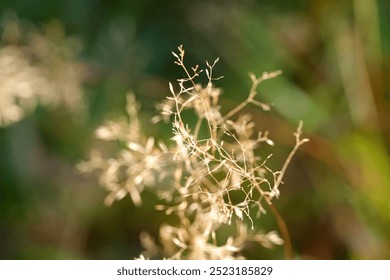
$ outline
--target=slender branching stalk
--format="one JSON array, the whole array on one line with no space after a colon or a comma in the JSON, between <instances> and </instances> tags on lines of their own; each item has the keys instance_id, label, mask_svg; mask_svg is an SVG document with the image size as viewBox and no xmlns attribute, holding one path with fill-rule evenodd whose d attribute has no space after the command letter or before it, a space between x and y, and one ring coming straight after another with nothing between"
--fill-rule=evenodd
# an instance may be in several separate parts
<instances>
[{"instance_id":1,"label":"slender branching stalk","mask_svg":"<svg viewBox=\"0 0 390 280\"><path fill-rule=\"evenodd\" d=\"M243 258L241 251L251 241L268 248L285 243L285 253L287 258L293 258L291 242L285 222L271 201L280 195L279 189L288 166L297 150L308 139L301 139L302 131L302 121L295 132L296 144L282 165L280 171L274 171L266 165L271 155L262 155L261 145L275 145L266 132L253 133L255 125L249 114L243 113L246 106L253 105L265 111L270 110L270 106L257 100L257 88L263 81L280 75L281 71L265 73L258 77L250 73L252 84L246 99L232 110L225 113L219 102L222 91L213 84L222 77L215 78L213 71L218 59L211 63L207 62L204 70L197 66L188 68L184 62L185 54L183 47L179 46L177 53L173 52L175 63L184 70L185 77L177 80L177 85L169 84L171 96L157 106L159 113L152 120L153 122L164 121L172 125L172 137L170 143L158 143L152 138L143 136L138 122L134 97L129 95L127 108L130 118L107 122L97 129L97 136L104 140L119 140L125 143L126 148L120 151L117 156L107 159L94 152L90 160L78 165L79 169L84 172L92 171L97 169L101 171L100 180L102 184L109 192L106 205L123 198L128 194L136 205L142 205L142 190L147 187L155 191L162 203L155 207L169 215L175 215L179 222L175 225L161 225L159 238L161 246L157 246L152 237L146 233L141 234L141 241L145 248L141 258L160 256L173 259L236 259ZM274 231L264 233L254 227L254 219L265 213L264 202L269 206L278 223L283 239ZM233 233L225 241L218 236L222 230L229 230ZM208 81L205 87L196 81L202 73L206 74ZM188 114L183 111L193 112Z\"/></svg>"}]
</instances>

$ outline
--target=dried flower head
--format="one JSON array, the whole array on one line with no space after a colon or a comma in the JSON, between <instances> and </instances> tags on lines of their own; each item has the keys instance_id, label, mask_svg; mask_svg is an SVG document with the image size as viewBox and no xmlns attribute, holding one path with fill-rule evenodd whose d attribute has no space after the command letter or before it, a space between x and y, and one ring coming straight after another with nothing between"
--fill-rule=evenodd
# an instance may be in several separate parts
<instances>
[{"instance_id":1,"label":"dried flower head","mask_svg":"<svg viewBox=\"0 0 390 280\"><path fill-rule=\"evenodd\" d=\"M37 104L48 106L56 106L61 104L73 112L80 112L83 104L79 69L75 65L73 60L78 51L80 45L76 40L65 37L62 27L59 22L53 22L47 25L44 33L23 26L17 19L13 18L3 22L3 32L0 44L0 126L5 126L21 120L24 116L33 111Z\"/></svg>"},{"instance_id":2,"label":"dried flower head","mask_svg":"<svg viewBox=\"0 0 390 280\"><path fill-rule=\"evenodd\" d=\"M279 196L280 192L279 188L289 162L296 151L308 139L301 139L301 123L295 133L296 144L279 171L273 171L266 164L270 155L259 157L260 144L275 145L266 132L260 132L254 135L255 124L249 115L241 113L245 107L251 104L267 111L271 107L255 99L257 86L263 81L277 76L281 72L264 73L259 77L251 74L252 86L246 99L230 111L224 113L219 102L222 90L216 87L213 82L221 78L213 78L213 71L218 59L211 63L207 62L204 70L196 66L188 69L184 62L185 50L180 46L177 53L173 52L177 64L184 70L185 78L177 79L177 86L169 85L172 96L158 106L160 113L153 121L163 120L172 123L173 134L170 145L161 144L157 145L152 138L140 137L138 120L134 109L128 110L131 121L136 128L129 129L131 124L124 122L108 122L97 130L97 135L104 140L120 140L125 142L127 148L121 151L117 157L105 160L98 157L92 157L91 161L78 165L82 171L97 169L102 169L101 182L110 192L106 202L110 203L115 199L121 199L127 192L138 206L142 200L140 194L144 187L152 187L169 205L164 202L156 208L179 218L179 225L163 225L160 231L161 251L166 257L174 259L227 259L242 258L240 252L247 242L256 242L269 249L273 245L282 245L283 241L274 230L266 234L253 232L253 211L258 216L265 211L264 203L270 205L272 199ZM235 228L234 233L224 242L218 241L217 232L225 227ZM142 254L149 257L156 254L156 245L143 236L146 251ZM197 77L203 73L207 75L208 81L207 85L198 84ZM183 111L190 111L194 114L187 120ZM135 103L131 95L128 100L128 109ZM158 187L163 180L167 188ZM249 221L250 230L245 221ZM195 116L196 122L191 121Z\"/></svg>"}]
</instances>

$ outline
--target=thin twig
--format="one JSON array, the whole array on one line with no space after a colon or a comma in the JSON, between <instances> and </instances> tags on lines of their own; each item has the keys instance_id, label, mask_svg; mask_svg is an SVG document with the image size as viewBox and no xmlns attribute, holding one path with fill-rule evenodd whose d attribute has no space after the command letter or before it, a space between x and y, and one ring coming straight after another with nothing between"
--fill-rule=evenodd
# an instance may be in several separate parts
<instances>
[{"instance_id":1,"label":"thin twig","mask_svg":"<svg viewBox=\"0 0 390 280\"><path fill-rule=\"evenodd\" d=\"M275 217L279 228L283 239L284 239L284 248L285 258L289 260L290 260L294 259L294 255L290 236L287 225L281 215L277 209L273 204L269 203L268 204L274 216Z\"/></svg>"}]
</instances>

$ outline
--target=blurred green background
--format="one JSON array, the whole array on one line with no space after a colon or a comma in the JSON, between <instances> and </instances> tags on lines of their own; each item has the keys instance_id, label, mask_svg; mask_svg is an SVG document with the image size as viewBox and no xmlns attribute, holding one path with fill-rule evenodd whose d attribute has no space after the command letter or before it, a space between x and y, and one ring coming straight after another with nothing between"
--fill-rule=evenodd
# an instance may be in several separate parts
<instances>
[{"instance_id":1,"label":"blurred green background","mask_svg":"<svg viewBox=\"0 0 390 280\"><path fill-rule=\"evenodd\" d=\"M87 113L80 117L65 109L37 106L32 113L15 123L0 128L0 259L127 259L137 257L142 250L139 243L139 233L144 230L156 235L164 216L153 209L155 202L153 193L144 192L144 207L135 208L128 197L108 208L103 205L105 191L99 187L96 178L78 175L74 167L80 160L87 159L89 150L97 144L92 131L107 118L114 118L124 113L125 97L128 90L133 90L142 107L140 116L145 134L168 139L170 130L165 127L152 128L149 122L154 113L154 104L169 95L168 84L184 74L173 62L172 52L182 43L186 49L188 65L202 64L220 57L220 63L215 67L216 74L225 76L216 85L223 88L224 106L231 107L245 98L250 86L249 72L259 73L281 69L284 75L259 85L260 99L274 104L271 113L261 112L255 108L249 108L261 130L266 129L277 145L271 165L278 169L294 144L293 133L300 119L304 121L305 136L312 140L301 148L288 169L280 198L275 204L287 223L296 257L307 259L390 259L390 1L334 1L320 0L280 1L260 0L212 1L38 0L1 0L0 15L3 22L7 17L17 18L28 26L44 31L53 21L62 23L66 37L73 38L83 45L72 62L81 70L80 75ZM265 249L250 253L249 258L283 259L283 247L270 250ZM267 230L276 229L276 221L270 213L255 222L257 227Z\"/></svg>"}]
</instances>

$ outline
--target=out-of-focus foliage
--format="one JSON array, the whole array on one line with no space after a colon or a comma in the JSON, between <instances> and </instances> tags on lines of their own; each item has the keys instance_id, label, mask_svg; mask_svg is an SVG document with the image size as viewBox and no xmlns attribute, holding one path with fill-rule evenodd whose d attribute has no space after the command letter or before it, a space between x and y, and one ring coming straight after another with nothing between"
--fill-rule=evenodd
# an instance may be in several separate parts
<instances>
[{"instance_id":1,"label":"out-of-focus foliage","mask_svg":"<svg viewBox=\"0 0 390 280\"><path fill-rule=\"evenodd\" d=\"M108 208L103 207L104 194L95 181L78 176L72 167L81 159L86 158L90 147L100 145L110 156L117 148L93 141L93 131L106 117L117 118L124 113L125 95L129 89L133 90L142 107L140 114L141 130L162 139L173 137L165 125L153 130L149 123L154 105L169 95L168 82L176 79L180 73L172 62L171 52L180 44L186 45L188 64L193 65L220 57L220 61L214 72L225 77L216 86L224 88L222 105L228 110L243 100L251 82L247 74L282 69L283 75L264 84L259 89L259 98L273 104L273 114L265 114L254 107L248 109L258 123L257 130L269 130L272 137L286 147L275 152L269 163L277 167L294 144L291 133L302 118L311 140L292 162L280 189L282 196L275 204L288 225L296 258L344 259L390 258L390 205L387 201L390 196L390 121L389 117L390 97L389 71L390 59L390 5L388 1L328 1L324 0L276 1L249 0L231 1L113 1L91 0L77 1L21 0L17 1L5 0L0 2L0 15L3 23L9 17L16 19L32 32L15 41L4 39L6 29L3 24L0 55L11 49L23 59L24 70L42 79L41 71L47 72L46 82L53 85L54 98L61 98L62 88L54 77L63 77L66 86L81 85L86 103L84 118L78 117L72 105L67 111L65 104L52 107L38 99L34 106L27 105L29 112L0 130L0 258L132 258L140 252L139 235L144 230L156 235L164 216L152 210L156 201L153 195L146 191L143 208L135 208L129 200L123 200ZM41 34L44 41L56 43L53 52L36 53L29 40L33 34ZM246 255L252 258L283 258L282 249L259 253L248 246ZM254 222L266 229L277 228L271 214ZM76 45L73 53L63 53L69 42L77 42L83 45L82 50ZM29 84L22 71L17 71L19 88ZM75 77L66 75L69 63L80 73ZM10 69L1 67L0 90L4 85L4 76ZM64 30L56 29L60 22ZM1 96L0 109L5 104ZM20 98L14 104L23 105Z\"/></svg>"}]
</instances>

